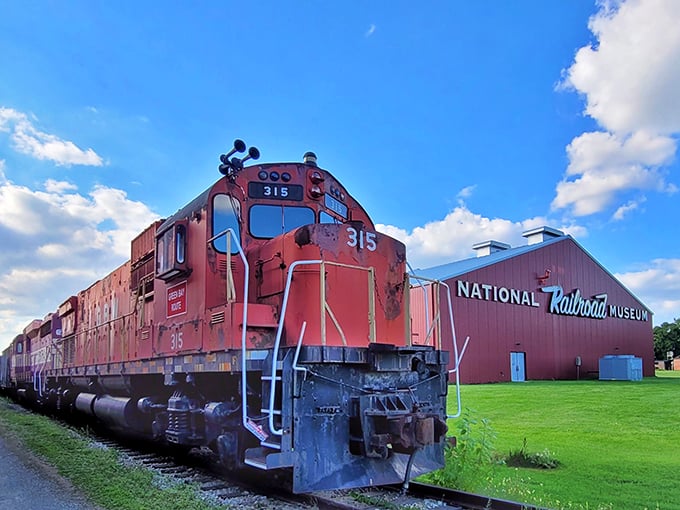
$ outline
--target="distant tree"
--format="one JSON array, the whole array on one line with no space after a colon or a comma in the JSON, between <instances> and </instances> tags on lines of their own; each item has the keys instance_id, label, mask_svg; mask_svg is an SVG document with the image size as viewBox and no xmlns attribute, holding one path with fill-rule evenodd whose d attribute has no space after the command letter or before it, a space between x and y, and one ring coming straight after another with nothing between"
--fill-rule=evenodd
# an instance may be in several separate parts
<instances>
[{"instance_id":1,"label":"distant tree","mask_svg":"<svg viewBox=\"0 0 680 510\"><path fill-rule=\"evenodd\" d=\"M659 360L666 359L667 352L672 351L675 356L680 356L680 319L675 319L675 321L671 323L665 322L659 326L653 327L655 358Z\"/></svg>"}]
</instances>

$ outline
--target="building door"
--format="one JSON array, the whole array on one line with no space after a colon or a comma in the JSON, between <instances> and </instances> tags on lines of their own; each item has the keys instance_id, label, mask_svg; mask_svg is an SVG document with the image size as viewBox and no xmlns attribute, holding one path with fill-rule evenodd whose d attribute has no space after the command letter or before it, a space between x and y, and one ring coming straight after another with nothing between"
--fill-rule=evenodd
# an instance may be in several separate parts
<instances>
[{"instance_id":1,"label":"building door","mask_svg":"<svg viewBox=\"0 0 680 510\"><path fill-rule=\"evenodd\" d=\"M516 382L524 382L526 379L525 373L526 369L525 364L525 352L510 352L511 376L511 381Z\"/></svg>"}]
</instances>

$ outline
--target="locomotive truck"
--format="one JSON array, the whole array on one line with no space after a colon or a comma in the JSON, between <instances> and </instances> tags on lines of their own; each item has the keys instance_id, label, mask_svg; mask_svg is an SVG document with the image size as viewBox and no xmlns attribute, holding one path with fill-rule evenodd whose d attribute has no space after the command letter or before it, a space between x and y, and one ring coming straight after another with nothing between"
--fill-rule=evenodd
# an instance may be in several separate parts
<instances>
[{"instance_id":1,"label":"locomotive truck","mask_svg":"<svg viewBox=\"0 0 680 510\"><path fill-rule=\"evenodd\" d=\"M303 163L243 164L260 156L253 146L244 158L245 144L237 139L232 150L220 157L220 179L169 218L155 222L131 241L131 258L102 279L62 302L56 311L30 323L12 342L0 359L0 384L20 399L34 406L98 420L111 428L131 432L184 449L208 446L231 469L251 468L289 473L295 493L397 483L444 466L450 352L442 346L440 329L431 323L428 337L414 342L409 310L411 289L404 244L378 231L364 209L332 174L318 166L314 153L305 154ZM455 340L450 344L454 372L460 360Z\"/></svg>"}]
</instances>

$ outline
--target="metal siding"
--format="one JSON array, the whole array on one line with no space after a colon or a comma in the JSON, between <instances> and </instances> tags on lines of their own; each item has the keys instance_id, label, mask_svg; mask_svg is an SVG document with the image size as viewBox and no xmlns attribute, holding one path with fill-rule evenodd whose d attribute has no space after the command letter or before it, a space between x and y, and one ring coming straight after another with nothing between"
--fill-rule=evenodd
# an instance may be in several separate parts
<instances>
[{"instance_id":1,"label":"metal siding","mask_svg":"<svg viewBox=\"0 0 680 510\"><path fill-rule=\"evenodd\" d=\"M582 356L581 377L592 376L598 369L598 359L605 354L630 354L643 358L643 376L652 376L654 372L652 320L651 312L646 322L609 317L599 319L549 314L550 294L541 291L537 277L550 268L551 273L545 284L562 286L566 295L579 288L584 299L591 299L595 294L607 293L607 315L611 304L641 309L639 301L611 276L570 238L566 237L563 241L467 273L446 281L451 288L457 335L460 343L469 335L471 340L461 368L462 381L469 383L477 383L510 380L509 359L511 351L526 352L526 379L574 379L576 375L575 357ZM533 292L539 307L533 307L456 296L458 279ZM445 321L443 325L445 333L450 329Z\"/></svg>"}]
</instances>

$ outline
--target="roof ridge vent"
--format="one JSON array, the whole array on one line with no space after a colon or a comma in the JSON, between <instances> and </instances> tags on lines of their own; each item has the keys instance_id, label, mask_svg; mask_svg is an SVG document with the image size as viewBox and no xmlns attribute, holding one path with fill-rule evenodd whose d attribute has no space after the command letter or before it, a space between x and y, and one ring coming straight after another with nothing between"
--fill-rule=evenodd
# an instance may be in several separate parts
<instances>
[{"instance_id":1,"label":"roof ridge vent","mask_svg":"<svg viewBox=\"0 0 680 510\"><path fill-rule=\"evenodd\" d=\"M477 257L486 256L500 251L504 251L512 247L508 244L493 240L489 240L474 244L472 247L477 253Z\"/></svg>"},{"instance_id":2,"label":"roof ridge vent","mask_svg":"<svg viewBox=\"0 0 680 510\"><path fill-rule=\"evenodd\" d=\"M543 226L528 230L522 233L523 237L527 238L528 245L538 244L555 238L565 236L564 232L560 230L546 226Z\"/></svg>"}]
</instances>

